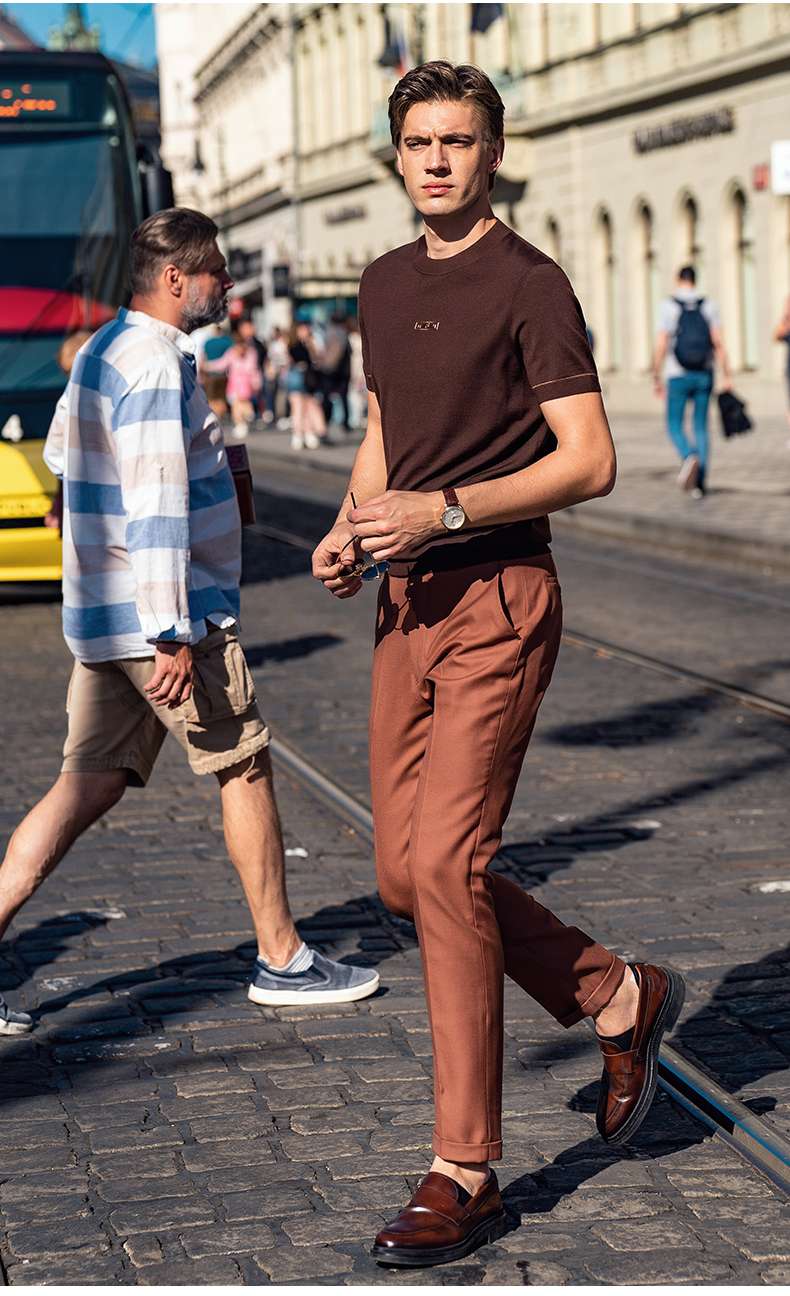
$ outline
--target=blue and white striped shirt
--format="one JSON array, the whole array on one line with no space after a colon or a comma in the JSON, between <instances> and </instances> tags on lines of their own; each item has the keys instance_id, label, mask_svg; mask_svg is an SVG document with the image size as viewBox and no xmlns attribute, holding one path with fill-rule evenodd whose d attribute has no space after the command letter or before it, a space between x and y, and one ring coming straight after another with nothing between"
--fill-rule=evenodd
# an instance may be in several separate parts
<instances>
[{"instance_id":1,"label":"blue and white striped shirt","mask_svg":"<svg viewBox=\"0 0 790 1296\"><path fill-rule=\"evenodd\" d=\"M96 661L151 656L157 640L197 643L207 632L206 622L228 627L238 621L241 554L240 520L233 479L227 463L221 428L196 377L193 344L184 332L144 313L120 309L117 319L101 327L80 350L48 434L44 457L52 471L63 478L63 623L65 640L77 660Z\"/></svg>"}]
</instances>

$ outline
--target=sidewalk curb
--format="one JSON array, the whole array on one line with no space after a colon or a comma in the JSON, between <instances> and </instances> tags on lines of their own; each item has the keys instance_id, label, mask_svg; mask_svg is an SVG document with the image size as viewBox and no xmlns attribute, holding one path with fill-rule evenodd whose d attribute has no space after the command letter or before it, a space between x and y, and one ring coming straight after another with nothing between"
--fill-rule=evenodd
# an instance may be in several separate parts
<instances>
[{"instance_id":1,"label":"sidewalk curb","mask_svg":"<svg viewBox=\"0 0 790 1296\"><path fill-rule=\"evenodd\" d=\"M767 547L764 542L717 531L711 531L678 522L664 523L644 514L623 513L596 507L595 511L580 511L583 506L574 506L551 516L552 529L557 535L581 532L599 534L602 538L627 539L675 553L751 567L780 569L790 571L790 545L775 544Z\"/></svg>"},{"instance_id":2,"label":"sidewalk curb","mask_svg":"<svg viewBox=\"0 0 790 1296\"><path fill-rule=\"evenodd\" d=\"M777 543L767 546L760 540L739 537L725 532L707 530L673 520L667 524L646 514L626 513L595 505L594 512L578 504L551 515L551 526L557 536L584 532L615 540L628 540L680 554L687 553L694 557L758 568L773 568L790 571L790 544ZM290 453L274 448L255 445L255 457L295 468L314 467L347 480L351 466L330 458L326 451Z\"/></svg>"}]
</instances>

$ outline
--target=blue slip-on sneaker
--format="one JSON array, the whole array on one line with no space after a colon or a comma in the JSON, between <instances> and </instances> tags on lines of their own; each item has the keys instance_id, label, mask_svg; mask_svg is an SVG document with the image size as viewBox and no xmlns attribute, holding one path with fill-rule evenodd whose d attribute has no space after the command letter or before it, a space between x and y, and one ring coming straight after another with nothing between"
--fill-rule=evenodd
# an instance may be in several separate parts
<instances>
[{"instance_id":1,"label":"blue slip-on sneaker","mask_svg":"<svg viewBox=\"0 0 790 1296\"><path fill-rule=\"evenodd\" d=\"M248 992L248 998L256 1004L272 1006L297 1006L303 1004L330 1004L352 1002L369 996L378 989L380 978L375 970L336 962L313 950L311 963L306 969L294 973L273 971L260 959L256 960Z\"/></svg>"},{"instance_id":2,"label":"blue slip-on sneaker","mask_svg":"<svg viewBox=\"0 0 790 1296\"><path fill-rule=\"evenodd\" d=\"M27 1034L33 1029L33 1019L29 1014L12 1010L0 994L0 1036L11 1036Z\"/></svg>"}]
</instances>

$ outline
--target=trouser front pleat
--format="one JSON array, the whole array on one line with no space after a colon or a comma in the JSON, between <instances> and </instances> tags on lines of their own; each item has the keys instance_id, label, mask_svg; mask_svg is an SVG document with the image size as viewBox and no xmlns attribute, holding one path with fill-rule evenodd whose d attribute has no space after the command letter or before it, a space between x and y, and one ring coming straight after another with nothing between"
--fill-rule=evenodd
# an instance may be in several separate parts
<instances>
[{"instance_id":1,"label":"trouser front pleat","mask_svg":"<svg viewBox=\"0 0 790 1296\"><path fill-rule=\"evenodd\" d=\"M561 1023L568 1026L608 1004L623 977L625 964L581 930L567 926L515 884L488 869L499 845L535 719L554 667L561 631L561 598L551 557L542 555L517 563L490 563L453 572L387 577L379 600L370 723L370 763L378 884L385 905L415 922L421 953L434 1052L435 1151L446 1159L472 1162L500 1158L504 973L508 974Z\"/></svg>"}]
</instances>

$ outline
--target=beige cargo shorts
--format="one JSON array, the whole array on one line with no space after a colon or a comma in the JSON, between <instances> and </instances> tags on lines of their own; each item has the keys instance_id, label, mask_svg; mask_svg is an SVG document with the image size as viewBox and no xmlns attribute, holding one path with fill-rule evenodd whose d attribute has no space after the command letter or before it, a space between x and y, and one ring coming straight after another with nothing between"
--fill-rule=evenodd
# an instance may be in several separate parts
<instances>
[{"instance_id":1,"label":"beige cargo shorts","mask_svg":"<svg viewBox=\"0 0 790 1296\"><path fill-rule=\"evenodd\" d=\"M134 658L94 663L75 661L67 695L68 733L64 747L62 771L83 773L127 769L130 785L145 786L167 733L172 733L186 752L191 769L198 775L214 773L235 765L268 745L271 736L258 710L254 683L235 632L216 628L193 647L193 688L190 698L173 709L150 702L142 690L154 674L154 658Z\"/></svg>"}]
</instances>

